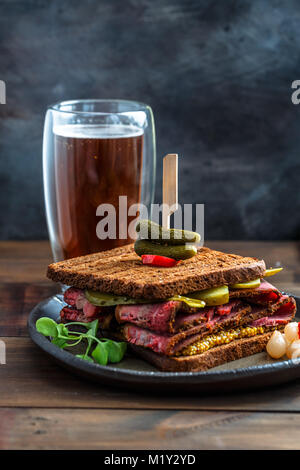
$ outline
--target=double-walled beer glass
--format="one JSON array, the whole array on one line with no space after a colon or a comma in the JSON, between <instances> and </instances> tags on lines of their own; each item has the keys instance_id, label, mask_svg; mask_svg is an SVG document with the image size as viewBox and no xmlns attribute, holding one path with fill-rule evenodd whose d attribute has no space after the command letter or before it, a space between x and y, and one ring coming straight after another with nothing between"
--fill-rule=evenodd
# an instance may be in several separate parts
<instances>
[{"instance_id":1,"label":"double-walled beer glass","mask_svg":"<svg viewBox=\"0 0 300 470\"><path fill-rule=\"evenodd\" d=\"M141 103L121 100L79 100L62 102L49 107L46 114L44 131L43 160L44 191L48 229L53 255L55 261L71 258L124 245L132 241L127 231L128 225L135 217L120 218L120 196L122 196L122 211L126 200L128 208L134 204L143 204L149 211L154 198L156 156L154 122L151 107ZM99 236L96 229L99 222L99 207L105 204L115 208L115 238ZM119 232L123 234L120 239Z\"/></svg>"}]
</instances>

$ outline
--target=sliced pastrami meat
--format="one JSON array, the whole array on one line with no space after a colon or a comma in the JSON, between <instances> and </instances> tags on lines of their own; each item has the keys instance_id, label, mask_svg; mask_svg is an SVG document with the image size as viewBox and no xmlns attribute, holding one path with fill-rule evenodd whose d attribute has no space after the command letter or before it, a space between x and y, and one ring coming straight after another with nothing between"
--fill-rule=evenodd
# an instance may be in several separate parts
<instances>
[{"instance_id":1,"label":"sliced pastrami meat","mask_svg":"<svg viewBox=\"0 0 300 470\"><path fill-rule=\"evenodd\" d=\"M187 329L202 323L212 321L214 317L225 316L229 315L233 309L239 308L246 305L239 300L234 300L223 306L200 308L193 308L189 307L184 303L175 301L171 301L154 304L124 305L120 305L116 307L116 318L119 323L129 323L134 324L142 328L145 328L158 333L172 333Z\"/></svg>"},{"instance_id":2,"label":"sliced pastrami meat","mask_svg":"<svg viewBox=\"0 0 300 470\"><path fill-rule=\"evenodd\" d=\"M239 300L233 300L227 304L219 306L213 307L208 307L199 309L195 312L187 313L179 311L176 317L174 328L174 331L181 331L196 325L203 322L211 329L221 316L227 317L234 311L247 309L248 312L252 309L248 305Z\"/></svg>"},{"instance_id":3,"label":"sliced pastrami meat","mask_svg":"<svg viewBox=\"0 0 300 470\"><path fill-rule=\"evenodd\" d=\"M88 322L90 318L95 317L101 310L101 308L90 303L86 298L83 290L71 287L65 291L64 296L64 301L70 306L75 308L80 311L82 310L84 314Z\"/></svg>"},{"instance_id":4,"label":"sliced pastrami meat","mask_svg":"<svg viewBox=\"0 0 300 470\"><path fill-rule=\"evenodd\" d=\"M179 311L176 318L174 325L173 332L174 332L186 329L201 323L205 323L213 318L214 314L214 308L203 308L198 310L195 312L187 313L183 311Z\"/></svg>"},{"instance_id":5,"label":"sliced pastrami meat","mask_svg":"<svg viewBox=\"0 0 300 470\"><path fill-rule=\"evenodd\" d=\"M283 298L280 305L278 301L275 309L271 312L275 315L272 317L269 311L269 307L255 307L255 310L251 310L251 306L249 306L233 309L229 315L215 315L207 322L202 323L187 330L181 331L174 334L162 334L142 328L136 325L126 323L123 328L123 336L126 341L133 344L151 349L158 353L166 355L173 355L194 342L203 338L208 335L213 334L225 329L227 330L241 326L266 324L268 326L286 323L292 319L296 311L296 306L294 298ZM265 319L260 324L259 319ZM266 318L271 319L266 322Z\"/></svg>"},{"instance_id":6,"label":"sliced pastrami meat","mask_svg":"<svg viewBox=\"0 0 300 470\"><path fill-rule=\"evenodd\" d=\"M122 329L124 339L130 343L152 349L155 352L167 355L171 355L183 347L213 332L221 331L220 329L233 327L247 321L247 316L252 307L248 306L233 311L228 315L216 315L216 318L207 322L202 323L185 330L173 334L159 333L128 323L126 323Z\"/></svg>"},{"instance_id":7,"label":"sliced pastrami meat","mask_svg":"<svg viewBox=\"0 0 300 470\"><path fill-rule=\"evenodd\" d=\"M84 291L81 289L70 287L64 293L64 300L69 306L74 307L81 309L82 307L83 306L78 307L77 304L77 300L81 301L80 300L84 297Z\"/></svg>"},{"instance_id":8,"label":"sliced pastrami meat","mask_svg":"<svg viewBox=\"0 0 300 470\"><path fill-rule=\"evenodd\" d=\"M99 319L99 322L101 322L103 328L108 328L113 316L114 309L110 307L102 307L96 306L90 303L85 297L84 290L71 287L66 290L64 294L64 300L68 305L61 310L60 317L62 322L72 321L89 322L93 321L95 319Z\"/></svg>"},{"instance_id":9,"label":"sliced pastrami meat","mask_svg":"<svg viewBox=\"0 0 300 470\"><path fill-rule=\"evenodd\" d=\"M121 305L117 306L115 312L116 318L119 323L132 323L144 328L163 333L172 331L172 327L175 320L175 316L181 305L181 302L173 301L151 304Z\"/></svg>"},{"instance_id":10,"label":"sliced pastrami meat","mask_svg":"<svg viewBox=\"0 0 300 470\"><path fill-rule=\"evenodd\" d=\"M266 305L273 302L276 302L279 298L281 294L278 289L268 282L263 279L260 284L257 288L251 289L233 289L229 291L230 298L241 298L247 300L251 303L262 305Z\"/></svg>"},{"instance_id":11,"label":"sliced pastrami meat","mask_svg":"<svg viewBox=\"0 0 300 470\"><path fill-rule=\"evenodd\" d=\"M264 304L266 315L266 316L270 316L274 314L276 312L284 305L290 302L294 302L294 299L285 294L279 294L279 296L275 302L269 303L265 305ZM256 312L260 312L262 308L262 305L258 305L252 304L252 313L255 314Z\"/></svg>"},{"instance_id":12,"label":"sliced pastrami meat","mask_svg":"<svg viewBox=\"0 0 300 470\"><path fill-rule=\"evenodd\" d=\"M83 310L79 310L73 307L66 306L61 310L60 314L60 318L62 322L73 321L87 322L91 321L96 318L96 314L95 317L93 317L87 318L84 313Z\"/></svg>"},{"instance_id":13,"label":"sliced pastrami meat","mask_svg":"<svg viewBox=\"0 0 300 470\"><path fill-rule=\"evenodd\" d=\"M104 312L100 310L92 317L88 317L84 314L83 310L79 310L75 308L71 307L64 307L60 313L60 318L62 323L73 322L80 322L87 323L93 321L97 319L99 320L99 326L103 329L107 329L109 328L114 317L114 314L112 310Z\"/></svg>"},{"instance_id":14,"label":"sliced pastrami meat","mask_svg":"<svg viewBox=\"0 0 300 470\"><path fill-rule=\"evenodd\" d=\"M283 297L287 297L288 301L284 303L277 309L276 313L270 316L266 316L259 319L253 321L249 326L270 326L283 325L289 323L293 318L296 312L296 304L294 299L287 296L281 296Z\"/></svg>"}]
</instances>

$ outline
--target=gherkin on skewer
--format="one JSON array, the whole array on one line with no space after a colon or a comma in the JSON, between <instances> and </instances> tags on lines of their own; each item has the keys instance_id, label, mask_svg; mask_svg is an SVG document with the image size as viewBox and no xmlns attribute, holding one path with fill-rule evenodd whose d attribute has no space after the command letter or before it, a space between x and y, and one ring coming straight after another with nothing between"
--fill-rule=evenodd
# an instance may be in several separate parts
<instances>
[{"instance_id":1,"label":"gherkin on skewer","mask_svg":"<svg viewBox=\"0 0 300 470\"><path fill-rule=\"evenodd\" d=\"M187 230L173 229L167 229L152 221L143 219L138 222L136 226L136 230L139 235L139 239L146 239L153 242L166 244L169 245L182 245L186 243L200 243L201 237L198 233L191 231Z\"/></svg>"},{"instance_id":2,"label":"gherkin on skewer","mask_svg":"<svg viewBox=\"0 0 300 470\"><path fill-rule=\"evenodd\" d=\"M135 252L140 256L147 254L154 255L163 256L177 260L184 260L192 257L197 254L197 247L193 245L185 244L187 245L173 245L175 246L167 245L163 245L147 240L136 240L134 247Z\"/></svg>"}]
</instances>

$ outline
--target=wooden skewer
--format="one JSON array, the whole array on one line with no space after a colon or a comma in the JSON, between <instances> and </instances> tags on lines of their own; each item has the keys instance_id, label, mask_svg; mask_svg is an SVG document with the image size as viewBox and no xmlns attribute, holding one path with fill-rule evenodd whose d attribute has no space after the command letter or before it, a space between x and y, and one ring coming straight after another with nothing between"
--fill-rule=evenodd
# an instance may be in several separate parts
<instances>
[{"instance_id":1,"label":"wooden skewer","mask_svg":"<svg viewBox=\"0 0 300 470\"><path fill-rule=\"evenodd\" d=\"M169 229L170 227L170 217L178 208L178 154L167 154L163 160L163 202L162 219L162 223L163 227Z\"/></svg>"}]
</instances>

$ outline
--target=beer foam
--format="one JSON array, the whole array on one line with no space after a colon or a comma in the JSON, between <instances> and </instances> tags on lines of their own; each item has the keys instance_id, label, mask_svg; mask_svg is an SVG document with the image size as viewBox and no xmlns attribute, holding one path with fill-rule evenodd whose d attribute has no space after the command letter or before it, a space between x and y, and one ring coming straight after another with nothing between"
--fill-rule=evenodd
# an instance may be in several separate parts
<instances>
[{"instance_id":1,"label":"beer foam","mask_svg":"<svg viewBox=\"0 0 300 470\"><path fill-rule=\"evenodd\" d=\"M73 125L66 125L54 126L53 133L59 136L69 138L92 139L105 139L126 138L139 136L143 134L143 129L139 128L135 126L129 126L117 124L99 125L88 125L77 124Z\"/></svg>"}]
</instances>

